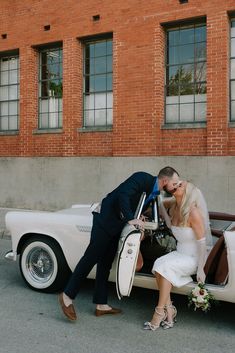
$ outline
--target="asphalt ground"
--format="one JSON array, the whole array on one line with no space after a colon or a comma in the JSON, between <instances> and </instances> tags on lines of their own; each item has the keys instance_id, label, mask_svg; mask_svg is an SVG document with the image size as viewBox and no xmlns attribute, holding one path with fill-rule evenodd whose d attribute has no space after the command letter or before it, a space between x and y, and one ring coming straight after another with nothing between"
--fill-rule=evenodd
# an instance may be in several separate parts
<instances>
[{"instance_id":1,"label":"asphalt ground","mask_svg":"<svg viewBox=\"0 0 235 353\"><path fill-rule=\"evenodd\" d=\"M235 353L235 304L222 302L206 314L202 312L195 312L187 306L187 297L173 294L174 303L178 309L177 322L173 328L168 330L159 329L154 332L142 330L143 322L151 318L157 295L155 291L134 287L130 297L119 301L117 297L114 284L110 283L110 304L123 310L123 315L95 317L92 296L94 281L90 280L85 281L82 291L74 302L80 319L75 323L70 323L63 316L58 305L57 294L47 294L34 291L27 287L21 276L17 262L10 262L4 259L4 254L11 249L11 240L4 227L4 215L8 209L0 210L1 232L0 247L0 353Z\"/></svg>"}]
</instances>

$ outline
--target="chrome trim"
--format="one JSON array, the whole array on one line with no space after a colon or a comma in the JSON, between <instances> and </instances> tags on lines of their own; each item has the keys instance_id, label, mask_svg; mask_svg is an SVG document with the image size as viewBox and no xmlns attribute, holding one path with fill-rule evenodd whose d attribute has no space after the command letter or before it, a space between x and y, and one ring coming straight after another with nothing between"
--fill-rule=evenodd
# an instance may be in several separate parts
<instances>
[{"instance_id":1,"label":"chrome trim","mask_svg":"<svg viewBox=\"0 0 235 353\"><path fill-rule=\"evenodd\" d=\"M14 261L15 258L14 253L11 249L10 251L8 251L5 255L5 259L10 261Z\"/></svg>"}]
</instances>

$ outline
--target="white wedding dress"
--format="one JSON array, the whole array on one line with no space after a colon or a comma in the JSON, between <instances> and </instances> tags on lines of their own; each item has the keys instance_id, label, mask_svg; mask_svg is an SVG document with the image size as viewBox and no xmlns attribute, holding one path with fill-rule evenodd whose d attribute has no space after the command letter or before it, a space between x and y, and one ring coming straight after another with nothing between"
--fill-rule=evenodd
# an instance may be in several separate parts
<instances>
[{"instance_id":1,"label":"white wedding dress","mask_svg":"<svg viewBox=\"0 0 235 353\"><path fill-rule=\"evenodd\" d=\"M172 226L171 228L174 235L177 240L177 249L157 259L154 263L152 271L154 275L155 272L159 273L176 287L180 287L192 281L191 275L196 274L197 270L198 262L198 254L196 238L193 229L189 227L184 227Z\"/></svg>"}]
</instances>

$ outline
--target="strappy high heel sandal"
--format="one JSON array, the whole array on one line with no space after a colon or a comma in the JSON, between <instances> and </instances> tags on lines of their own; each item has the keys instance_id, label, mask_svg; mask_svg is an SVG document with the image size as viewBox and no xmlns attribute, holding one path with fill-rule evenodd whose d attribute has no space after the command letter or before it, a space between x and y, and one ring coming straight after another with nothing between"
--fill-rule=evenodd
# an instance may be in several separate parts
<instances>
[{"instance_id":1,"label":"strappy high heel sandal","mask_svg":"<svg viewBox=\"0 0 235 353\"><path fill-rule=\"evenodd\" d=\"M161 318L159 323L158 324L154 324L150 322L145 322L144 325L143 329L145 330L149 330L154 331L160 327L162 322L166 319L167 315L166 310L165 312L165 307L155 307L155 313ZM164 309L164 311L162 312L158 311L158 309Z\"/></svg>"},{"instance_id":2,"label":"strappy high heel sandal","mask_svg":"<svg viewBox=\"0 0 235 353\"><path fill-rule=\"evenodd\" d=\"M177 320L176 319L177 314L177 310L175 306L171 304L167 305L165 305L166 313L166 317L167 315L167 310L168 308L172 309L173 313L172 314L172 321L170 321L166 320L162 321L161 325L163 329L168 329L173 328L173 327Z\"/></svg>"}]
</instances>

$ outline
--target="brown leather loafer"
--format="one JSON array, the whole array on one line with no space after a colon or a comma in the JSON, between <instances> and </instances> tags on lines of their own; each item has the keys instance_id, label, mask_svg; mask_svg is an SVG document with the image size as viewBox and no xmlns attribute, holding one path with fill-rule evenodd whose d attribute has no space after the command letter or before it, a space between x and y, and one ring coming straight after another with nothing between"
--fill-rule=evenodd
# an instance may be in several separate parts
<instances>
[{"instance_id":1,"label":"brown leather loafer","mask_svg":"<svg viewBox=\"0 0 235 353\"><path fill-rule=\"evenodd\" d=\"M109 310L102 310L96 309L95 311L95 315L98 317L103 315L107 315L109 314L113 315L122 313L122 310L115 308L113 308Z\"/></svg>"},{"instance_id":2,"label":"brown leather loafer","mask_svg":"<svg viewBox=\"0 0 235 353\"><path fill-rule=\"evenodd\" d=\"M63 297L63 293L60 293L58 299L59 303L64 314L70 321L75 321L77 320L77 316L73 304L71 304L67 307L64 302Z\"/></svg>"}]
</instances>

